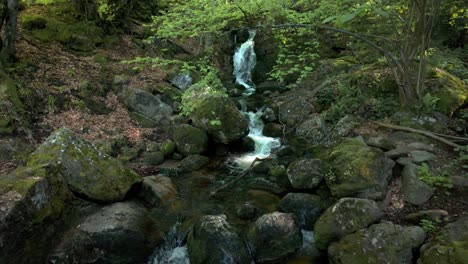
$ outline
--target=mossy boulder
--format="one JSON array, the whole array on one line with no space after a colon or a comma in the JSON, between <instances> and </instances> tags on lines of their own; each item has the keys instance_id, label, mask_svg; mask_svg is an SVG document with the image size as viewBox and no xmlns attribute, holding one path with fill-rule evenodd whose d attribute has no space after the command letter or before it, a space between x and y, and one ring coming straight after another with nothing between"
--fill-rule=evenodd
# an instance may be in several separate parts
<instances>
[{"instance_id":1,"label":"mossy boulder","mask_svg":"<svg viewBox=\"0 0 468 264\"><path fill-rule=\"evenodd\" d=\"M230 263L250 263L251 259L244 243L234 230L234 229L227 221L227 217L224 215L208 215L200 218L189 234L187 244L191 264L213 264L229 262Z\"/></svg>"},{"instance_id":2,"label":"mossy boulder","mask_svg":"<svg viewBox=\"0 0 468 264\"><path fill-rule=\"evenodd\" d=\"M461 80L457 77L439 68L434 67L429 71L430 81L433 85L430 92L431 96L435 97L439 99L436 105L436 110L450 116L459 108L467 102L468 98L468 85Z\"/></svg>"},{"instance_id":3,"label":"mossy boulder","mask_svg":"<svg viewBox=\"0 0 468 264\"><path fill-rule=\"evenodd\" d=\"M320 217L315 224L314 231L314 235L316 243L318 249L325 250L331 242L337 241L343 237L360 229L364 228L377 221L381 218L383 214L376 202L371 200L355 198L343 198L326 210Z\"/></svg>"},{"instance_id":4,"label":"mossy boulder","mask_svg":"<svg viewBox=\"0 0 468 264\"><path fill-rule=\"evenodd\" d=\"M144 163L152 166L156 166L161 164L162 163L163 163L165 157L163 153L158 151L156 152L149 152L145 153L143 159Z\"/></svg>"},{"instance_id":5,"label":"mossy boulder","mask_svg":"<svg viewBox=\"0 0 468 264\"><path fill-rule=\"evenodd\" d=\"M45 166L23 167L17 169L8 175L0 175L0 240L6 243L0 243L0 255L3 263L45 263L45 254L50 248L50 241L59 227L54 224L62 219L69 208L69 203L73 197L64 180L63 175L59 167L54 167L46 164ZM22 254L18 254L21 250Z\"/></svg>"},{"instance_id":6,"label":"mossy boulder","mask_svg":"<svg viewBox=\"0 0 468 264\"><path fill-rule=\"evenodd\" d=\"M132 202L119 202L102 208L97 212L87 217L73 229L65 233L60 244L51 255L49 259L49 263L143 263L161 240L161 234L154 222L150 217L148 211L142 206Z\"/></svg>"},{"instance_id":7,"label":"mossy boulder","mask_svg":"<svg viewBox=\"0 0 468 264\"><path fill-rule=\"evenodd\" d=\"M464 264L468 259L468 217L463 217L457 221L449 224L436 233L432 240L421 248L421 256L417 263L420 264L436 264L440 263L449 264Z\"/></svg>"},{"instance_id":8,"label":"mossy boulder","mask_svg":"<svg viewBox=\"0 0 468 264\"><path fill-rule=\"evenodd\" d=\"M415 259L414 251L424 242L425 237L425 233L422 228L415 226L404 226L396 225L390 222L381 223L373 225L367 229L360 230L343 238L337 243L332 244L328 249L329 261L334 264L355 264L368 263L372 264L389 263L413 263ZM448 262L439 262L443 264Z\"/></svg>"},{"instance_id":9,"label":"mossy boulder","mask_svg":"<svg viewBox=\"0 0 468 264\"><path fill-rule=\"evenodd\" d=\"M287 170L287 174L292 186L297 189L312 189L318 186L323 179L324 175L323 162L319 159L298 159L290 164Z\"/></svg>"},{"instance_id":10,"label":"mossy boulder","mask_svg":"<svg viewBox=\"0 0 468 264\"><path fill-rule=\"evenodd\" d=\"M160 151L165 155L163 156L168 157L170 156L174 153L176 149L176 145L174 141L168 140L159 145L159 146Z\"/></svg>"},{"instance_id":11,"label":"mossy boulder","mask_svg":"<svg viewBox=\"0 0 468 264\"><path fill-rule=\"evenodd\" d=\"M249 131L249 122L247 117L238 110L233 102L228 97L215 95L206 96L197 100L194 105L194 110L191 116L195 126L204 130L212 137L214 141L226 144L244 137L248 135Z\"/></svg>"},{"instance_id":12,"label":"mossy boulder","mask_svg":"<svg viewBox=\"0 0 468 264\"><path fill-rule=\"evenodd\" d=\"M206 151L208 146L208 137L205 131L187 124L182 124L184 125L175 126L173 130L173 138L177 151L185 155L200 154Z\"/></svg>"},{"instance_id":13,"label":"mossy boulder","mask_svg":"<svg viewBox=\"0 0 468 264\"><path fill-rule=\"evenodd\" d=\"M373 199L384 199L388 183L392 175L392 169L396 163L387 158L381 150L376 148L370 147L358 139L347 138L341 143L334 147L329 154L329 159L331 167L325 176L326 183L334 196L343 197L352 195L357 197Z\"/></svg>"},{"instance_id":14,"label":"mossy boulder","mask_svg":"<svg viewBox=\"0 0 468 264\"><path fill-rule=\"evenodd\" d=\"M253 247L252 249L257 262L264 262L281 260L302 246L302 237L300 229L295 219L293 214L274 212L272 213L266 214L257 219L249 234L249 239Z\"/></svg>"},{"instance_id":15,"label":"mossy boulder","mask_svg":"<svg viewBox=\"0 0 468 264\"><path fill-rule=\"evenodd\" d=\"M61 128L51 135L31 156L27 164L32 167L49 164L60 166L65 180L70 190L89 199L101 202L113 202L123 200L127 193L134 184L141 182L141 177L137 174L124 166L121 162L101 152L94 146L90 143L80 138L70 130L66 128Z\"/></svg>"}]
</instances>

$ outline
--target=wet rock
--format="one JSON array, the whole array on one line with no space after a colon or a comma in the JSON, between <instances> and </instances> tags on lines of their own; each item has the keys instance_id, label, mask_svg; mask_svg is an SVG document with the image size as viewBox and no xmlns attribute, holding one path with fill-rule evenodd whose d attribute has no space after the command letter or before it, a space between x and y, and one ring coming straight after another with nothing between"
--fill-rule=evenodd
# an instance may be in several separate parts
<instances>
[{"instance_id":1,"label":"wet rock","mask_svg":"<svg viewBox=\"0 0 468 264\"><path fill-rule=\"evenodd\" d=\"M468 258L468 217L465 216L457 221L449 224L436 233L431 241L420 248L421 256L417 263L420 264L435 264L439 263L450 264L464 264Z\"/></svg>"},{"instance_id":2,"label":"wet rock","mask_svg":"<svg viewBox=\"0 0 468 264\"><path fill-rule=\"evenodd\" d=\"M379 148L386 151L394 149L395 147L394 143L392 142L388 139L382 136L377 136L379 137L373 137L369 138L366 142L368 146Z\"/></svg>"},{"instance_id":3,"label":"wet rock","mask_svg":"<svg viewBox=\"0 0 468 264\"><path fill-rule=\"evenodd\" d=\"M246 137L242 139L242 150L246 152L251 152L255 150L255 142L252 138L248 137Z\"/></svg>"},{"instance_id":4,"label":"wet rock","mask_svg":"<svg viewBox=\"0 0 468 264\"><path fill-rule=\"evenodd\" d=\"M119 94L119 98L128 109L141 115L148 119L152 120L158 124L170 124L169 120L171 115L173 111L171 107L162 101L159 97L152 95L152 94L142 90L131 88L125 87L121 89Z\"/></svg>"},{"instance_id":5,"label":"wet rock","mask_svg":"<svg viewBox=\"0 0 468 264\"><path fill-rule=\"evenodd\" d=\"M278 137L283 137L284 129L283 125L278 124L274 123L266 123L264 126L263 133L265 136L277 138Z\"/></svg>"},{"instance_id":6,"label":"wet rock","mask_svg":"<svg viewBox=\"0 0 468 264\"><path fill-rule=\"evenodd\" d=\"M158 205L160 204L167 205L177 199L178 192L176 187L170 178L162 176L148 176L150 177L145 177L143 181L141 190L139 195L143 200L152 205Z\"/></svg>"},{"instance_id":7,"label":"wet rock","mask_svg":"<svg viewBox=\"0 0 468 264\"><path fill-rule=\"evenodd\" d=\"M179 166L183 172L188 172L195 171L199 170L205 166L209 163L209 158L204 156L198 155L190 155L184 159L180 162Z\"/></svg>"},{"instance_id":8,"label":"wet rock","mask_svg":"<svg viewBox=\"0 0 468 264\"><path fill-rule=\"evenodd\" d=\"M144 154L143 161L144 163L152 166L156 166L161 164L164 160L164 154L161 152L148 152Z\"/></svg>"},{"instance_id":9,"label":"wet rock","mask_svg":"<svg viewBox=\"0 0 468 264\"><path fill-rule=\"evenodd\" d=\"M329 247L328 252L330 263L343 264L378 263L413 263L415 257L413 251L419 247L424 242L425 234L422 228L414 226L404 227L389 222L372 225L370 228L360 230L353 234L348 235L341 239L338 243L334 243Z\"/></svg>"},{"instance_id":10,"label":"wet rock","mask_svg":"<svg viewBox=\"0 0 468 264\"><path fill-rule=\"evenodd\" d=\"M208 144L208 138L205 132L202 130L189 125L180 125L175 127L173 132L175 145L176 145L177 151L185 155L200 154L206 151Z\"/></svg>"},{"instance_id":11,"label":"wet rock","mask_svg":"<svg viewBox=\"0 0 468 264\"><path fill-rule=\"evenodd\" d=\"M309 264L310 263L315 264L321 263L319 259L321 257L321 253L316 247L316 245L314 237L314 232L312 231L301 230L303 241L301 248L296 251L295 256L302 260L307 260Z\"/></svg>"},{"instance_id":12,"label":"wet rock","mask_svg":"<svg viewBox=\"0 0 468 264\"><path fill-rule=\"evenodd\" d=\"M280 209L285 212L294 214L298 222L302 229L311 230L313 229L315 223L324 210L323 206L323 202L319 196L303 193L288 193L280 202Z\"/></svg>"},{"instance_id":13,"label":"wet rock","mask_svg":"<svg viewBox=\"0 0 468 264\"><path fill-rule=\"evenodd\" d=\"M45 141L31 156L27 166L35 167L44 164L60 165L61 171L70 190L92 200L102 202L113 202L122 200L133 185L142 181L140 176L123 165L120 161L102 153L90 143L80 138L69 129L63 128L58 130Z\"/></svg>"},{"instance_id":14,"label":"wet rock","mask_svg":"<svg viewBox=\"0 0 468 264\"><path fill-rule=\"evenodd\" d=\"M73 197L69 191L61 173L58 167L48 166L25 167L19 168L7 175L0 175L0 254L2 263L45 263L44 252L50 251L50 241L58 230L55 222L63 218ZM22 255L17 253L22 251Z\"/></svg>"},{"instance_id":15,"label":"wet rock","mask_svg":"<svg viewBox=\"0 0 468 264\"><path fill-rule=\"evenodd\" d=\"M226 144L244 137L248 135L249 131L249 122L247 117L238 110L233 102L229 98L221 96L216 96L206 96L201 98L196 101L195 106L196 106L191 117L192 117L195 126L204 130L212 137L214 141Z\"/></svg>"},{"instance_id":16,"label":"wet rock","mask_svg":"<svg viewBox=\"0 0 468 264\"><path fill-rule=\"evenodd\" d=\"M318 186L323 179L324 176L323 165L322 161L318 159L300 159L293 162L289 165L287 170L287 174L292 186L297 189L312 189Z\"/></svg>"},{"instance_id":17,"label":"wet rock","mask_svg":"<svg viewBox=\"0 0 468 264\"><path fill-rule=\"evenodd\" d=\"M135 203L127 202L120 202L104 207L96 213L86 218L75 228L65 234L61 243L55 250L49 259L50 263L139 263L144 262L160 239L160 232L156 229L155 224L149 216L147 211L141 206Z\"/></svg>"},{"instance_id":18,"label":"wet rock","mask_svg":"<svg viewBox=\"0 0 468 264\"><path fill-rule=\"evenodd\" d=\"M172 79L171 84L181 90L185 90L191 86L192 84L193 79L187 74L179 74L181 75L177 75Z\"/></svg>"},{"instance_id":19,"label":"wet rock","mask_svg":"<svg viewBox=\"0 0 468 264\"><path fill-rule=\"evenodd\" d=\"M257 219L249 235L249 239L253 247L252 249L257 262L263 262L277 260L284 257L300 248L302 244L302 239L300 230L292 214L275 212L264 215Z\"/></svg>"},{"instance_id":20,"label":"wet rock","mask_svg":"<svg viewBox=\"0 0 468 264\"><path fill-rule=\"evenodd\" d=\"M422 181L418 177L417 173L419 166L412 164L410 164L403 169L402 176L402 189L403 197L405 201L415 205L420 205L426 202L433 196L434 192L433 188L432 188Z\"/></svg>"},{"instance_id":21,"label":"wet rock","mask_svg":"<svg viewBox=\"0 0 468 264\"><path fill-rule=\"evenodd\" d=\"M426 151L418 150L414 150L409 153L413 162L418 163L426 162L432 160L436 157L435 155Z\"/></svg>"},{"instance_id":22,"label":"wet rock","mask_svg":"<svg viewBox=\"0 0 468 264\"><path fill-rule=\"evenodd\" d=\"M263 112L262 117L261 115L262 120L266 123L272 123L276 121L277 119L276 115L273 109L272 109L268 107Z\"/></svg>"},{"instance_id":23,"label":"wet rock","mask_svg":"<svg viewBox=\"0 0 468 264\"><path fill-rule=\"evenodd\" d=\"M406 221L416 224L418 224L422 221L420 220L440 221L444 220L448 215L448 211L437 209L439 210L431 210L421 211L414 213L408 214L405 218Z\"/></svg>"},{"instance_id":24,"label":"wet rock","mask_svg":"<svg viewBox=\"0 0 468 264\"><path fill-rule=\"evenodd\" d=\"M250 263L251 259L244 243L241 239L235 232L233 228L227 221L227 217L224 215L208 215L200 218L200 219L190 232L187 243L190 259L190 263L194 264L215 263L225 263L226 261L229 263Z\"/></svg>"},{"instance_id":25,"label":"wet rock","mask_svg":"<svg viewBox=\"0 0 468 264\"><path fill-rule=\"evenodd\" d=\"M343 198L325 211L320 217L315 224L314 232L317 248L324 250L327 248L330 243L340 240L341 238L358 230L364 228L377 221L381 218L383 214L376 202L371 200L355 198Z\"/></svg>"},{"instance_id":26,"label":"wet rock","mask_svg":"<svg viewBox=\"0 0 468 264\"><path fill-rule=\"evenodd\" d=\"M313 144L319 144L323 143L328 140L329 134L328 130L323 119L319 115L315 115L301 123L296 129L295 133L297 137L302 137L306 139Z\"/></svg>"},{"instance_id":27,"label":"wet rock","mask_svg":"<svg viewBox=\"0 0 468 264\"><path fill-rule=\"evenodd\" d=\"M363 198L376 199L383 199L386 195L387 186L392 174L392 169L395 163L386 157L380 149L370 147L358 139L352 139L348 138L338 145L333 148L329 154L329 158L331 162L331 171L325 174L325 178L327 185L334 196L343 197L352 195Z\"/></svg>"}]
</instances>

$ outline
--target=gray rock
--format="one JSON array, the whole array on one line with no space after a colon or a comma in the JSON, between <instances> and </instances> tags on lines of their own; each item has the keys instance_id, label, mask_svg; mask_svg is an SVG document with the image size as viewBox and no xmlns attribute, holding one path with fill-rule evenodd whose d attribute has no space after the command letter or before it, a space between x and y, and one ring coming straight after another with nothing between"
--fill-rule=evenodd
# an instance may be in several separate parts
<instances>
[{"instance_id":1,"label":"gray rock","mask_svg":"<svg viewBox=\"0 0 468 264\"><path fill-rule=\"evenodd\" d=\"M65 234L61 243L56 249L49 260L52 263L140 263L144 261L152 251L158 242L161 235L148 213L143 207L137 204L129 202L117 203L105 207L96 213L88 217L75 228Z\"/></svg>"},{"instance_id":2,"label":"gray rock","mask_svg":"<svg viewBox=\"0 0 468 264\"><path fill-rule=\"evenodd\" d=\"M272 137L283 137L284 129L283 125L278 124L274 123L268 123L264 125L263 133L265 136Z\"/></svg>"},{"instance_id":3,"label":"gray rock","mask_svg":"<svg viewBox=\"0 0 468 264\"><path fill-rule=\"evenodd\" d=\"M318 115L314 115L303 122L297 127L295 132L296 136L301 137L307 139L310 143L314 144L318 144L325 143L329 137L329 133L325 123L323 119Z\"/></svg>"},{"instance_id":4,"label":"gray rock","mask_svg":"<svg viewBox=\"0 0 468 264\"><path fill-rule=\"evenodd\" d=\"M394 149L395 147L394 143L392 142L388 139L382 136L378 136L376 137L372 137L367 140L367 145L374 147L379 148L386 151Z\"/></svg>"},{"instance_id":5,"label":"gray rock","mask_svg":"<svg viewBox=\"0 0 468 264\"><path fill-rule=\"evenodd\" d=\"M296 97L292 97L291 99L283 103L279 108L279 113L278 120L290 126L294 126L306 119L308 115L312 112L313 107L311 103L305 98Z\"/></svg>"},{"instance_id":6,"label":"gray rock","mask_svg":"<svg viewBox=\"0 0 468 264\"><path fill-rule=\"evenodd\" d=\"M278 260L297 250L302 244L302 239L300 230L292 214L274 212L262 216L256 221L252 230L249 234L249 239L253 247L252 249L257 262L262 262Z\"/></svg>"},{"instance_id":7,"label":"gray rock","mask_svg":"<svg viewBox=\"0 0 468 264\"><path fill-rule=\"evenodd\" d=\"M162 102L160 98L153 95L152 94L142 90L131 88L123 88L119 95L120 99L127 108L132 111L144 116L144 117L152 120L159 124L168 124L173 111L171 107L163 102Z\"/></svg>"},{"instance_id":8,"label":"gray rock","mask_svg":"<svg viewBox=\"0 0 468 264\"><path fill-rule=\"evenodd\" d=\"M355 198L343 198L325 211L320 217L315 224L314 230L315 234L314 234L317 247L318 248L323 250L327 248L330 243L340 240L341 238L358 230L366 227L380 219L383 215L376 202L371 200Z\"/></svg>"},{"instance_id":9,"label":"gray rock","mask_svg":"<svg viewBox=\"0 0 468 264\"><path fill-rule=\"evenodd\" d=\"M188 172L195 171L199 170L205 166L209 163L209 158L204 156L198 155L190 155L184 159L180 162L179 166L183 172Z\"/></svg>"},{"instance_id":10,"label":"gray rock","mask_svg":"<svg viewBox=\"0 0 468 264\"><path fill-rule=\"evenodd\" d=\"M328 252L330 263L339 264L377 263L393 263L408 264L413 263L415 257L412 252L419 247L424 241L425 237L425 233L422 228L414 226L406 227L395 225L390 222L381 223L373 225L367 229L360 230L353 234L347 235L337 243L332 244L329 248Z\"/></svg>"},{"instance_id":11,"label":"gray rock","mask_svg":"<svg viewBox=\"0 0 468 264\"><path fill-rule=\"evenodd\" d=\"M289 193L281 200L279 205L281 210L287 213L293 213L298 221L302 229L311 230L313 229L315 223L321 214L325 209L323 206L323 202L319 196L303 193Z\"/></svg>"},{"instance_id":12,"label":"gray rock","mask_svg":"<svg viewBox=\"0 0 468 264\"><path fill-rule=\"evenodd\" d=\"M274 110L268 107L263 112L262 116L261 116L263 121L267 123L272 123L277 121L277 118L275 113Z\"/></svg>"},{"instance_id":13,"label":"gray rock","mask_svg":"<svg viewBox=\"0 0 468 264\"><path fill-rule=\"evenodd\" d=\"M177 75L172 79L171 84L180 89L181 90L185 90L191 86L192 84L193 79L187 74L179 74L181 75Z\"/></svg>"},{"instance_id":14,"label":"gray rock","mask_svg":"<svg viewBox=\"0 0 468 264\"><path fill-rule=\"evenodd\" d=\"M342 137L350 136L353 132L354 128L356 128L359 124L355 116L351 115L348 114L339 120L335 127L335 130L336 134Z\"/></svg>"},{"instance_id":15,"label":"gray rock","mask_svg":"<svg viewBox=\"0 0 468 264\"><path fill-rule=\"evenodd\" d=\"M251 259L244 243L227 221L226 215L210 215L206 216L203 216L192 229L189 235L187 243L190 260L190 263L194 264L215 263L250 263Z\"/></svg>"},{"instance_id":16,"label":"gray rock","mask_svg":"<svg viewBox=\"0 0 468 264\"><path fill-rule=\"evenodd\" d=\"M396 163L400 165L405 166L412 164L413 164L413 162L411 158L407 157L401 157L396 160Z\"/></svg>"},{"instance_id":17,"label":"gray rock","mask_svg":"<svg viewBox=\"0 0 468 264\"><path fill-rule=\"evenodd\" d=\"M159 152L148 152L144 154L143 161L144 163L152 166L156 166L161 164L164 160L164 155L163 153L158 151Z\"/></svg>"},{"instance_id":18,"label":"gray rock","mask_svg":"<svg viewBox=\"0 0 468 264\"><path fill-rule=\"evenodd\" d=\"M460 176L459 176L453 175L455 176L451 176L451 181L454 187L455 186L464 189L468 189L468 177Z\"/></svg>"},{"instance_id":19,"label":"gray rock","mask_svg":"<svg viewBox=\"0 0 468 264\"><path fill-rule=\"evenodd\" d=\"M428 243L422 246L421 250L421 256L417 263L420 264L436 264L440 263L449 264L466 264L468 253L467 249L468 247L468 217L465 216L457 221L449 224L443 228L433 236L433 239Z\"/></svg>"},{"instance_id":20,"label":"gray rock","mask_svg":"<svg viewBox=\"0 0 468 264\"><path fill-rule=\"evenodd\" d=\"M289 165L287 170L287 174L292 186L297 189L312 189L318 186L323 179L324 176L323 165L322 161L318 159L300 159L293 162Z\"/></svg>"},{"instance_id":21,"label":"gray rock","mask_svg":"<svg viewBox=\"0 0 468 264\"><path fill-rule=\"evenodd\" d=\"M285 189L284 189L279 185L276 183L271 181L264 178L255 178L249 185L250 188L252 189L256 189L265 190L275 194L281 194L285 192Z\"/></svg>"},{"instance_id":22,"label":"gray rock","mask_svg":"<svg viewBox=\"0 0 468 264\"><path fill-rule=\"evenodd\" d=\"M434 152L435 150L436 149L432 146L424 143L416 142L415 143L411 143L407 145L408 149L413 150L421 150L430 152Z\"/></svg>"},{"instance_id":23,"label":"gray rock","mask_svg":"<svg viewBox=\"0 0 468 264\"><path fill-rule=\"evenodd\" d=\"M417 172L419 167L413 164L410 164L403 169L402 176L402 190L403 196L405 201L415 205L420 205L428 201L434 194L434 190L429 186L418 178Z\"/></svg>"},{"instance_id":24,"label":"gray rock","mask_svg":"<svg viewBox=\"0 0 468 264\"><path fill-rule=\"evenodd\" d=\"M420 163L432 160L436 157L435 155L426 151L418 150L414 150L409 153L411 157L413 162L418 163Z\"/></svg>"},{"instance_id":25,"label":"gray rock","mask_svg":"<svg viewBox=\"0 0 468 264\"><path fill-rule=\"evenodd\" d=\"M142 185L141 191L140 191L139 195L143 200L152 205L168 205L173 202L177 200L178 191L176 187L170 178L162 176L150 176L144 178Z\"/></svg>"},{"instance_id":26,"label":"gray rock","mask_svg":"<svg viewBox=\"0 0 468 264\"><path fill-rule=\"evenodd\" d=\"M405 216L405 220L415 224L420 224L421 220L440 221L444 220L448 215L448 212L444 210L431 210L421 211L414 213L409 214Z\"/></svg>"},{"instance_id":27,"label":"gray rock","mask_svg":"<svg viewBox=\"0 0 468 264\"><path fill-rule=\"evenodd\" d=\"M208 137L205 131L195 127L185 124L174 127L173 132L173 139L176 145L177 151L185 155L200 154L206 151L208 144Z\"/></svg>"}]
</instances>

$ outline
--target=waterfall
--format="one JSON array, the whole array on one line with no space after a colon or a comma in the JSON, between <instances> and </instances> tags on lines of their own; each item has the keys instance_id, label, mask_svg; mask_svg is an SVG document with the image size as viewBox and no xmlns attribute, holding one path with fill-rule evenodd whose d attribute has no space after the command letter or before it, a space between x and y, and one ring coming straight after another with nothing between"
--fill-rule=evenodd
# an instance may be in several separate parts
<instances>
[{"instance_id":1,"label":"waterfall","mask_svg":"<svg viewBox=\"0 0 468 264\"><path fill-rule=\"evenodd\" d=\"M249 118L249 128L250 132L248 136L250 138L255 142L255 149L253 152L245 154L239 157L234 157L234 163L238 166L244 169L248 168L256 158L266 158L271 154L272 150L281 146L280 140L276 138L267 137L263 135L263 129L264 125L261 119L263 112L262 110L257 110L257 112L247 112L246 104L244 100L241 100L242 110ZM234 56L234 74L236 78L236 83L243 85L247 89L247 93L244 93L244 97L252 95L255 91L255 86L251 79L251 73L255 66L256 60L256 55L254 49L254 43L255 31L250 31L250 38L244 43L241 46Z\"/></svg>"},{"instance_id":2,"label":"waterfall","mask_svg":"<svg viewBox=\"0 0 468 264\"><path fill-rule=\"evenodd\" d=\"M186 234L181 234L180 229L181 223L177 222L170 230L166 235L162 245L157 248L149 259L147 264L190 264L190 259L189 261L187 246L184 241Z\"/></svg>"},{"instance_id":3,"label":"waterfall","mask_svg":"<svg viewBox=\"0 0 468 264\"><path fill-rule=\"evenodd\" d=\"M236 78L236 83L243 86L247 89L246 95L252 95L255 91L255 86L252 80L252 70L254 69L256 62L256 55L254 49L255 42L253 40L256 34L255 30L249 32L250 36L249 39L244 43L239 48L234 55L233 59L234 63L234 69L233 73Z\"/></svg>"}]
</instances>

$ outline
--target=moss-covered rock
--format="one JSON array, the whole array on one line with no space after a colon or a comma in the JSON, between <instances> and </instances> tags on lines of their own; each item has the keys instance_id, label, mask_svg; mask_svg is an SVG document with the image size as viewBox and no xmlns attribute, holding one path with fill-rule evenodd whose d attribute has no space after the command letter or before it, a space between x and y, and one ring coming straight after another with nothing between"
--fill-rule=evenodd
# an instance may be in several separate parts
<instances>
[{"instance_id":1,"label":"moss-covered rock","mask_svg":"<svg viewBox=\"0 0 468 264\"><path fill-rule=\"evenodd\" d=\"M392 173L392 169L395 163L391 160L385 157L384 153L379 149L370 147L358 139L347 138L341 143L333 148L329 154L329 160L332 167L325 176L326 182L334 196L343 197L353 195L359 197L373 199L382 199L386 194L386 189Z\"/></svg>"},{"instance_id":2,"label":"moss-covered rock","mask_svg":"<svg viewBox=\"0 0 468 264\"><path fill-rule=\"evenodd\" d=\"M315 224L314 231L314 235L317 247L319 249L325 250L331 242L337 241L343 237L360 229L364 228L377 221L383 216L382 212L378 207L377 203L371 200L354 198L343 198L325 211L320 217Z\"/></svg>"},{"instance_id":3,"label":"moss-covered rock","mask_svg":"<svg viewBox=\"0 0 468 264\"><path fill-rule=\"evenodd\" d=\"M231 263L250 263L251 259L243 241L241 239L235 232L232 226L227 221L227 217L224 215L210 215L201 217L190 233L188 239L187 244L191 264L211 264L224 263L228 258Z\"/></svg>"},{"instance_id":4,"label":"moss-covered rock","mask_svg":"<svg viewBox=\"0 0 468 264\"><path fill-rule=\"evenodd\" d=\"M174 127L173 132L173 138L177 151L185 155L200 154L206 151L208 146L208 137L205 131L195 127L185 124Z\"/></svg>"},{"instance_id":5,"label":"moss-covered rock","mask_svg":"<svg viewBox=\"0 0 468 264\"><path fill-rule=\"evenodd\" d=\"M287 170L287 174L292 186L297 189L312 189L318 186L323 179L324 175L323 164L321 160L317 159L298 159L290 164Z\"/></svg>"},{"instance_id":6,"label":"moss-covered rock","mask_svg":"<svg viewBox=\"0 0 468 264\"><path fill-rule=\"evenodd\" d=\"M25 167L19 168L10 174L0 176L0 241L8 241L0 244L0 255L3 263L44 263L46 254L50 248L50 240L59 227L53 224L60 219L69 208L68 206L72 197L65 183L60 167L46 166ZM20 250L23 254L17 254Z\"/></svg>"},{"instance_id":7,"label":"moss-covered rock","mask_svg":"<svg viewBox=\"0 0 468 264\"><path fill-rule=\"evenodd\" d=\"M147 152L149 153L145 153L143 159L144 163L145 163L152 166L156 166L161 164L164 160L165 155L161 152Z\"/></svg>"},{"instance_id":8,"label":"moss-covered rock","mask_svg":"<svg viewBox=\"0 0 468 264\"><path fill-rule=\"evenodd\" d=\"M466 263L468 256L468 217L463 217L457 221L446 226L439 231L432 240L421 248L421 256L417 264L436 264L440 263L449 264L461 264Z\"/></svg>"},{"instance_id":9,"label":"moss-covered rock","mask_svg":"<svg viewBox=\"0 0 468 264\"><path fill-rule=\"evenodd\" d=\"M328 250L330 264L354 264L367 263L371 264L390 263L413 263L414 259L413 251L419 247L424 242L425 234L422 228L414 226L405 227L393 224L388 222L376 224L366 229L360 230L343 238L337 243L332 244ZM448 262L439 262L443 264Z\"/></svg>"},{"instance_id":10,"label":"moss-covered rock","mask_svg":"<svg viewBox=\"0 0 468 264\"><path fill-rule=\"evenodd\" d=\"M441 69L437 68L432 68L429 74L432 80L429 80L433 83L433 87L431 89L431 95L439 99L436 105L436 110L450 116L460 107L466 103L468 99L468 86L462 80L451 74Z\"/></svg>"},{"instance_id":11,"label":"moss-covered rock","mask_svg":"<svg viewBox=\"0 0 468 264\"><path fill-rule=\"evenodd\" d=\"M115 202L123 199L132 186L136 183L141 182L141 177L134 172L127 168L119 161L101 152L90 143L80 138L69 129L63 128L58 130L45 141L31 156L27 164L32 167L47 164L60 165L66 182L71 190L92 200L103 202Z\"/></svg>"},{"instance_id":12,"label":"moss-covered rock","mask_svg":"<svg viewBox=\"0 0 468 264\"><path fill-rule=\"evenodd\" d=\"M193 121L195 126L205 130L216 142L227 144L238 139L245 137L249 132L249 123L247 117L239 111L231 100L227 97L215 95L211 95L198 99L194 106L194 110L192 116Z\"/></svg>"}]
</instances>

